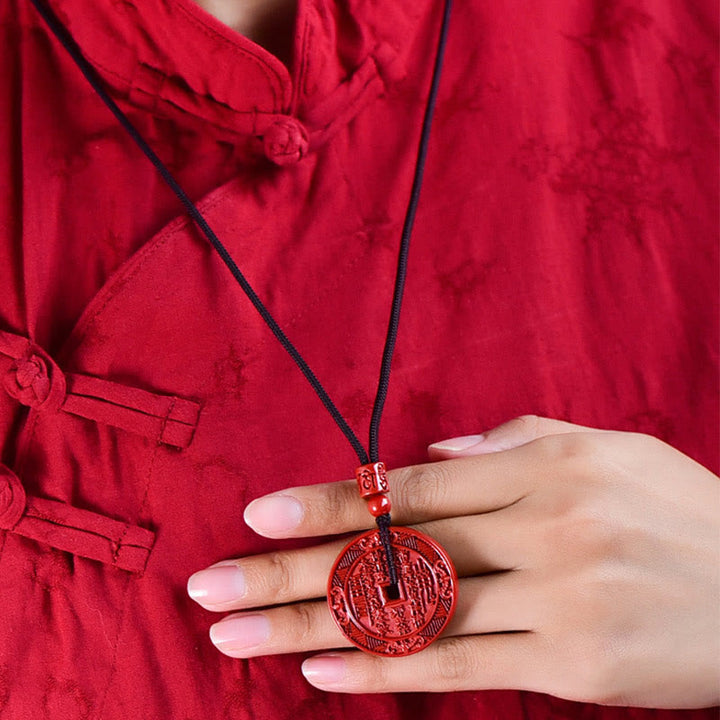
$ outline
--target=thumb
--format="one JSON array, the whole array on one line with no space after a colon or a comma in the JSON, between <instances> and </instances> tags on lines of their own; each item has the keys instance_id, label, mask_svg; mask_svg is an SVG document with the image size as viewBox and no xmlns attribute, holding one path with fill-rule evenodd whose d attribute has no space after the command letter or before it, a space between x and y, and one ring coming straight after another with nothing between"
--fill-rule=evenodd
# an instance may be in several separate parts
<instances>
[{"instance_id":1,"label":"thumb","mask_svg":"<svg viewBox=\"0 0 720 720\"><path fill-rule=\"evenodd\" d=\"M590 428L563 421L531 415L525 415L513 419L484 433L453 438L428 445L428 453L431 460L439 460L504 451L523 445L544 436L588 431Z\"/></svg>"}]
</instances>

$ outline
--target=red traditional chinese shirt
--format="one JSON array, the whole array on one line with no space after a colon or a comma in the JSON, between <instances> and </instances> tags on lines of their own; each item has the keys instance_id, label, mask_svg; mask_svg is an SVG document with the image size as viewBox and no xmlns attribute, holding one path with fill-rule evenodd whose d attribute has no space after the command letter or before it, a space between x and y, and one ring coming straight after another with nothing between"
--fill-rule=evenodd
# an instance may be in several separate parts
<instances>
[{"instance_id":1,"label":"red traditional chinese shirt","mask_svg":"<svg viewBox=\"0 0 720 720\"><path fill-rule=\"evenodd\" d=\"M673 712L582 705L524 691L361 696L320 693L303 680L298 655L234 660L216 651L206 634L214 618L187 597L187 576L216 561L291 546L256 536L241 520L250 499L292 485L349 478L357 462L354 454L311 389L150 165L96 96L26 0L3 0L0 7L0 440L0 718L113 720L302 720L306 718L656 720L715 717L715 711ZM390 392L381 429L381 455L390 468L424 461L427 442L479 431L528 411L587 425L653 433L717 472L717 214L716 7L708 0L541 0L456 3L417 221ZM408 198L442 10L436 0L300 0L291 70L187 0L51 0L55 9L123 109L197 203L248 278L361 437L367 430L388 317L399 238Z\"/></svg>"}]
</instances>

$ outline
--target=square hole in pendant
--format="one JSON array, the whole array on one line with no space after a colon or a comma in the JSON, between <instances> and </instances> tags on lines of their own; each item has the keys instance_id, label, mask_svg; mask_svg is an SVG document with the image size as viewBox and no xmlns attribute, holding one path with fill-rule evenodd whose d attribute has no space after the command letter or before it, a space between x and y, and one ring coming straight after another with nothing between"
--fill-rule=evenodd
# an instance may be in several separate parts
<instances>
[{"instance_id":1,"label":"square hole in pendant","mask_svg":"<svg viewBox=\"0 0 720 720\"><path fill-rule=\"evenodd\" d=\"M404 594L402 590L402 585L399 583L394 585L392 584L382 585L381 588L382 598L385 605L402 604L405 600Z\"/></svg>"}]
</instances>

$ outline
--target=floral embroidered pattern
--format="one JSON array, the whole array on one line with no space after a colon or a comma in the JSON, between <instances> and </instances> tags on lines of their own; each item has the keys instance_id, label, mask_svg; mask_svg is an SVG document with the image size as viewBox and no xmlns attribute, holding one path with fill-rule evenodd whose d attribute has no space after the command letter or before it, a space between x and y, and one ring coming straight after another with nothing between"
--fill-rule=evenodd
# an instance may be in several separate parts
<instances>
[{"instance_id":1,"label":"floral embroidered pattern","mask_svg":"<svg viewBox=\"0 0 720 720\"><path fill-rule=\"evenodd\" d=\"M597 113L591 118L591 129L586 140L574 149L565 149L562 144L535 137L525 141L515 159L514 165L531 181L544 176L552 190L559 194L584 196L586 221L585 241L622 233L642 244L644 223L648 215L658 213L666 214L679 211L680 207L669 180L670 171L687 153L663 145L648 131L648 111L639 102L633 106L620 108L612 106Z\"/></svg>"}]
</instances>

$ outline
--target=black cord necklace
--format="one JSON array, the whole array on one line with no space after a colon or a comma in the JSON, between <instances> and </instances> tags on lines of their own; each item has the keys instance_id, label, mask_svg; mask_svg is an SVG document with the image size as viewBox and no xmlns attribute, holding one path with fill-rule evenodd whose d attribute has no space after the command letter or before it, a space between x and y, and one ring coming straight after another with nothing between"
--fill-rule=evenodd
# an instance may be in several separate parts
<instances>
[{"instance_id":1,"label":"black cord necklace","mask_svg":"<svg viewBox=\"0 0 720 720\"><path fill-rule=\"evenodd\" d=\"M418 205L448 31L452 0L445 0L442 24L437 47L432 79L424 116L411 192L402 232L390 315L377 390L372 411L367 452L307 363L272 316L198 209L156 154L105 90L99 76L83 55L73 38L49 7L40 0L30 0L55 36L68 52L94 90L155 167L220 257L271 331L295 362L355 451L361 464L356 473L360 494L367 501L369 510L376 519L379 531L369 531L350 542L339 555L329 579L328 602L333 618L347 638L361 649L380 655L407 655L423 649L439 635L452 617L457 599L457 577L450 558L434 540L410 528L391 528L390 502L385 495L389 489L384 464L379 461L378 437L381 418L387 394L405 284L410 238Z\"/></svg>"}]
</instances>

